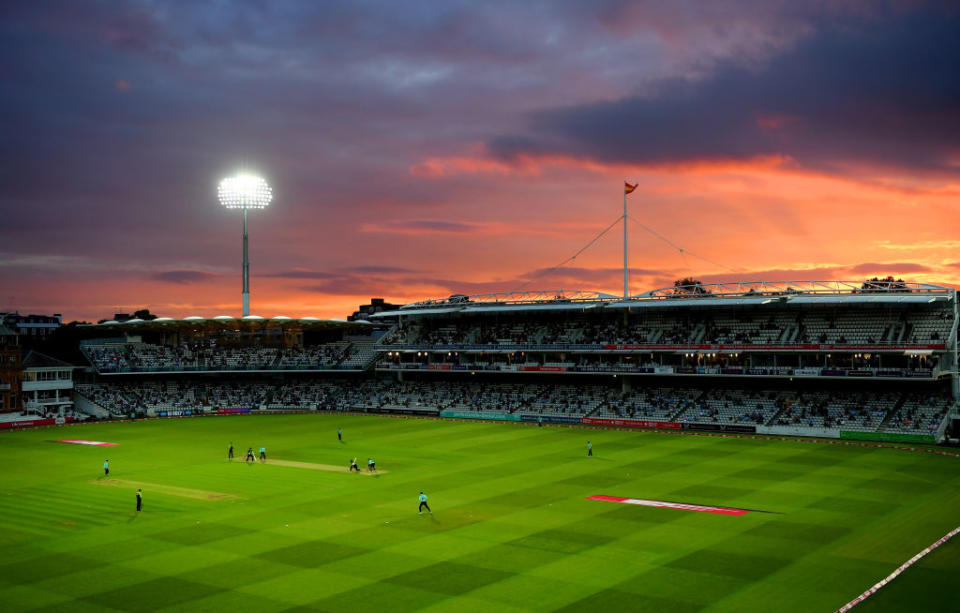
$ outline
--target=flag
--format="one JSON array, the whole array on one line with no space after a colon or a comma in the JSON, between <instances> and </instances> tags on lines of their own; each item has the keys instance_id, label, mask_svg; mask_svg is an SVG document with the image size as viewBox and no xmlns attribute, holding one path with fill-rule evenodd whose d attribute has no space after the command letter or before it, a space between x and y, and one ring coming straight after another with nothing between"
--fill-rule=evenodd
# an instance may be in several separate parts
<instances>
[{"instance_id":1,"label":"flag","mask_svg":"<svg viewBox=\"0 0 960 613\"><path fill-rule=\"evenodd\" d=\"M636 184L632 185L625 181L625 194L629 194L635 190L638 186L638 184Z\"/></svg>"}]
</instances>

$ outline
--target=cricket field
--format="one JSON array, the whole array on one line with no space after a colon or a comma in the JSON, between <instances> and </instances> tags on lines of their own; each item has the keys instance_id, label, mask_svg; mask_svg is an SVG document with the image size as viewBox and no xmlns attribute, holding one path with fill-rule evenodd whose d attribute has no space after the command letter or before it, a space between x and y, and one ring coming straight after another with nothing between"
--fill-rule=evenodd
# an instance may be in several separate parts
<instances>
[{"instance_id":1,"label":"cricket field","mask_svg":"<svg viewBox=\"0 0 960 613\"><path fill-rule=\"evenodd\" d=\"M744 612L835 611L960 524L960 458L877 447L512 424L348 415L318 414L190 418L76 426L0 433L0 608L4 611L240 611L457 612L571 611ZM854 611L958 611L957 580L960 575L960 538L940 546ZM587 497L604 496L733 508L740 515L621 503ZM267 462L244 463L246 449L266 447ZM427 493L433 514L416 512L420 491ZM64 443L63 439L110 442L114 447ZM366 474L366 458L374 458L380 473ZM136 512L135 491L143 489L143 511ZM347 473L354 456L363 473ZM594 457L586 457L587 440L593 443ZM232 441L236 458L226 459Z\"/></svg>"}]
</instances>

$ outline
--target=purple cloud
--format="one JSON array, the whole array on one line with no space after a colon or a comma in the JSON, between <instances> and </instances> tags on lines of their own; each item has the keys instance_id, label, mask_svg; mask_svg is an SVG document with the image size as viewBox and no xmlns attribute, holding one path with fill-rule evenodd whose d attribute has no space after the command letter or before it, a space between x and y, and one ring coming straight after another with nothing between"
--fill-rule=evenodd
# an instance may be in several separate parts
<instances>
[{"instance_id":1,"label":"purple cloud","mask_svg":"<svg viewBox=\"0 0 960 613\"><path fill-rule=\"evenodd\" d=\"M766 155L785 155L810 168L839 172L851 165L896 166L957 177L956 148L960 130L960 11L921 9L905 15L896 10L867 20L820 18L814 33L758 66L724 61L701 79L666 78L642 94L533 112L529 130L490 139L490 149L506 159L525 154L585 157L607 162L640 164L667 163L713 159L743 160Z\"/></svg>"}]
</instances>

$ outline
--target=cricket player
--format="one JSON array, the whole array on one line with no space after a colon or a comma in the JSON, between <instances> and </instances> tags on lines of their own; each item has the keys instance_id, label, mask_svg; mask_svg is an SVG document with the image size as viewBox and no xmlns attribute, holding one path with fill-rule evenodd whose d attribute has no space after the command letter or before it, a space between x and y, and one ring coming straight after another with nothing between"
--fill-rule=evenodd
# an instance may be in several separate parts
<instances>
[{"instance_id":1,"label":"cricket player","mask_svg":"<svg viewBox=\"0 0 960 613\"><path fill-rule=\"evenodd\" d=\"M232 442L231 441L229 446L228 453L228 459L231 460L234 458L234 446Z\"/></svg>"},{"instance_id":2,"label":"cricket player","mask_svg":"<svg viewBox=\"0 0 960 613\"><path fill-rule=\"evenodd\" d=\"M259 453L260 460L265 461L266 459L266 454L265 447L261 446Z\"/></svg>"},{"instance_id":3,"label":"cricket player","mask_svg":"<svg viewBox=\"0 0 960 613\"><path fill-rule=\"evenodd\" d=\"M375 463L375 462L372 458L368 458L368 472L376 472Z\"/></svg>"},{"instance_id":4,"label":"cricket player","mask_svg":"<svg viewBox=\"0 0 960 613\"><path fill-rule=\"evenodd\" d=\"M356 470L356 472L360 472L357 464L357 460L355 457L351 460L350 464L350 468L349 466L348 472Z\"/></svg>"},{"instance_id":5,"label":"cricket player","mask_svg":"<svg viewBox=\"0 0 960 613\"><path fill-rule=\"evenodd\" d=\"M248 450L246 455L245 462L254 461L255 461L254 453L253 452L252 447L248 447Z\"/></svg>"},{"instance_id":6,"label":"cricket player","mask_svg":"<svg viewBox=\"0 0 960 613\"><path fill-rule=\"evenodd\" d=\"M108 459L104 461L103 467L105 475L105 476L109 476L109 461Z\"/></svg>"},{"instance_id":7,"label":"cricket player","mask_svg":"<svg viewBox=\"0 0 960 613\"><path fill-rule=\"evenodd\" d=\"M338 428L337 433L338 439L341 443L342 441L342 428Z\"/></svg>"},{"instance_id":8,"label":"cricket player","mask_svg":"<svg viewBox=\"0 0 960 613\"><path fill-rule=\"evenodd\" d=\"M421 491L418 498L419 502L418 512L421 514L423 509L426 508L429 513L432 514L431 510L427 503L427 496Z\"/></svg>"},{"instance_id":9,"label":"cricket player","mask_svg":"<svg viewBox=\"0 0 960 613\"><path fill-rule=\"evenodd\" d=\"M588 442L587 445L587 452L588 450L587 456L589 457L593 455L592 448L592 444L589 440Z\"/></svg>"},{"instance_id":10,"label":"cricket player","mask_svg":"<svg viewBox=\"0 0 960 613\"><path fill-rule=\"evenodd\" d=\"M142 488L140 488L136 493L136 511L139 512L142 510Z\"/></svg>"}]
</instances>

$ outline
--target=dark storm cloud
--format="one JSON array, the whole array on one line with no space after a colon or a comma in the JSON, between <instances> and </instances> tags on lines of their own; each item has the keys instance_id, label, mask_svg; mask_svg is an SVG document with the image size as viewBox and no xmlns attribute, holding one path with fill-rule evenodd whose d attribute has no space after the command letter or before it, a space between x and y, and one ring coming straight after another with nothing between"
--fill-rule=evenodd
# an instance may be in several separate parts
<instances>
[{"instance_id":1,"label":"dark storm cloud","mask_svg":"<svg viewBox=\"0 0 960 613\"><path fill-rule=\"evenodd\" d=\"M23 246L42 244L31 232L50 240L51 226L28 211L41 204L49 216L73 218L73 229L90 230L86 237L70 231L54 238L64 249L90 251L119 249L122 232L148 227L158 231L137 246L145 257L174 250L168 237L223 222L211 195L216 178L247 162L275 182L278 205L286 207L286 222L303 223L316 206L336 207L331 223L374 206L421 206L445 201L444 191L457 188L426 185L408 174L428 136L432 147L461 142L463 130L475 132L466 139L480 142L488 133L480 109L469 111L474 123L458 121L485 90L507 90L515 80L523 80L527 64L541 62L539 43L524 34L524 20L542 29L542 21L515 18L518 13L544 16L549 10L539 5L522 8L408 2L403 7L345 2L323 4L254 2L229 4L216 3L87 2L5 3L0 10L0 35L5 53L0 56L0 111L4 116L0 146L1 208ZM186 248L198 250L201 241L187 241ZM107 239L89 242L90 234Z\"/></svg>"},{"instance_id":2,"label":"dark storm cloud","mask_svg":"<svg viewBox=\"0 0 960 613\"><path fill-rule=\"evenodd\" d=\"M530 132L510 134L491 140L491 150L506 159L521 154L556 154L638 164L750 158L765 155L788 155L805 167L837 171L851 165L896 166L956 174L960 134L960 10L932 10L855 20L847 18L818 21L817 31L758 67L726 61L701 80L666 80L647 95L535 112Z\"/></svg>"}]
</instances>

